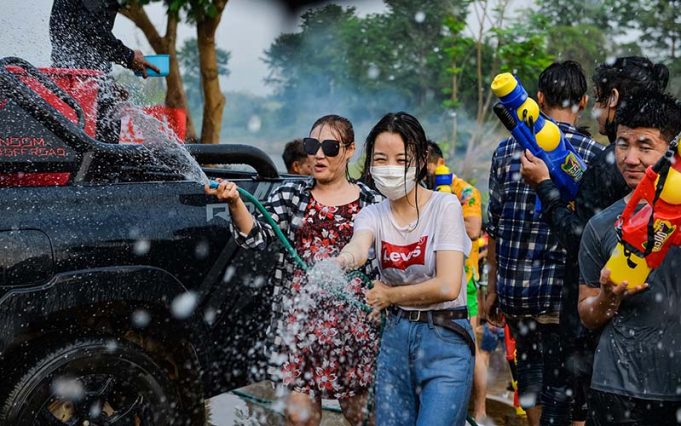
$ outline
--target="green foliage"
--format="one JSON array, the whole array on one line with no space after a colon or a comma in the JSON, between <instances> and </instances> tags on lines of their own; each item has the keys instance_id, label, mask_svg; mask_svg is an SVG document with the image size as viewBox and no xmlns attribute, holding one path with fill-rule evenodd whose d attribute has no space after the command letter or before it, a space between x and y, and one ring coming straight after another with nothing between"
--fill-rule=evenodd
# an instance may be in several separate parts
<instances>
[{"instance_id":1,"label":"green foliage","mask_svg":"<svg viewBox=\"0 0 681 426\"><path fill-rule=\"evenodd\" d=\"M681 41L681 15L679 11L681 8L681 0L646 0L638 2L636 9L638 18L635 22L635 27L642 32L641 40L643 45L652 49L654 56L659 59L666 58L673 61L679 56L679 45Z\"/></svg>"}]
</instances>

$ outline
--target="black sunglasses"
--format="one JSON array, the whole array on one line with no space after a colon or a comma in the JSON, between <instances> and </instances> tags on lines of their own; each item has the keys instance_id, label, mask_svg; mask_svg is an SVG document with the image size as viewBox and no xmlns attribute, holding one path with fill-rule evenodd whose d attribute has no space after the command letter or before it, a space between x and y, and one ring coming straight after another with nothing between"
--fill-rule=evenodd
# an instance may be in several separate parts
<instances>
[{"instance_id":1,"label":"black sunglasses","mask_svg":"<svg viewBox=\"0 0 681 426\"><path fill-rule=\"evenodd\" d=\"M333 140L324 140L320 142L317 138L304 138L303 141L304 147L304 151L309 155L314 155L319 151L320 145L325 156L330 157L334 157L339 154L340 146L340 142Z\"/></svg>"}]
</instances>

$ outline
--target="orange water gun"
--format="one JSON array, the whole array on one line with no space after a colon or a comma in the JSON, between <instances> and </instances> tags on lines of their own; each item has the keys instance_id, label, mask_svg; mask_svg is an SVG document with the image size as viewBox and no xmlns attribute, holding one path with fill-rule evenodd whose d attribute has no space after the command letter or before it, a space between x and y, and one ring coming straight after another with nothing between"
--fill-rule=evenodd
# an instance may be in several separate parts
<instances>
[{"instance_id":1,"label":"orange water gun","mask_svg":"<svg viewBox=\"0 0 681 426\"><path fill-rule=\"evenodd\" d=\"M672 140L666 153L657 163L647 168L643 178L634 191L622 214L615 223L619 241L605 266L611 271L610 279L614 284L628 283L628 288L634 288L643 284L652 270L659 267L671 246L681 245L681 173L681 156L678 149L681 133ZM637 211L636 210L642 200L648 203Z\"/></svg>"}]
</instances>

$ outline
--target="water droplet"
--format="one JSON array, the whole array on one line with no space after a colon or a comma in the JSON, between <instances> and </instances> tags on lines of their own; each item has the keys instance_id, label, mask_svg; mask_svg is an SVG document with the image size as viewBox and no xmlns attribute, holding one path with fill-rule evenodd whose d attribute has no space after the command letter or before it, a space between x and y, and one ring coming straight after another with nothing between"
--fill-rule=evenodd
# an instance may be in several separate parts
<instances>
[{"instance_id":1,"label":"water droplet","mask_svg":"<svg viewBox=\"0 0 681 426\"><path fill-rule=\"evenodd\" d=\"M134 311L132 315L132 321L135 327L140 328L145 328L149 324L151 319L150 315L147 311L142 309L137 309L139 310Z\"/></svg>"},{"instance_id":2,"label":"water droplet","mask_svg":"<svg viewBox=\"0 0 681 426\"><path fill-rule=\"evenodd\" d=\"M173 316L178 319L185 319L192 315L197 303L198 298L195 292L189 291L176 296L171 305L171 311Z\"/></svg>"},{"instance_id":3,"label":"water droplet","mask_svg":"<svg viewBox=\"0 0 681 426\"><path fill-rule=\"evenodd\" d=\"M380 75L380 69L374 64L370 64L368 69L367 72L367 76L368 78L373 80L377 79Z\"/></svg>"},{"instance_id":4,"label":"water droplet","mask_svg":"<svg viewBox=\"0 0 681 426\"><path fill-rule=\"evenodd\" d=\"M524 407L534 407L536 404L537 399L537 395L534 393L529 392L531 393L522 394L519 399L520 405Z\"/></svg>"},{"instance_id":5,"label":"water droplet","mask_svg":"<svg viewBox=\"0 0 681 426\"><path fill-rule=\"evenodd\" d=\"M145 239L141 239L136 241L133 247L133 253L137 256L143 256L147 254L149 252L150 248L150 241Z\"/></svg>"},{"instance_id":6,"label":"water droplet","mask_svg":"<svg viewBox=\"0 0 681 426\"><path fill-rule=\"evenodd\" d=\"M254 133L259 132L262 126L262 122L259 116L255 115L254 115L252 116L251 116L248 122L248 130L252 133Z\"/></svg>"},{"instance_id":7,"label":"water droplet","mask_svg":"<svg viewBox=\"0 0 681 426\"><path fill-rule=\"evenodd\" d=\"M52 391L58 398L70 401L78 401L82 399L85 393L83 385L78 379L69 377L57 377L51 384Z\"/></svg>"}]
</instances>

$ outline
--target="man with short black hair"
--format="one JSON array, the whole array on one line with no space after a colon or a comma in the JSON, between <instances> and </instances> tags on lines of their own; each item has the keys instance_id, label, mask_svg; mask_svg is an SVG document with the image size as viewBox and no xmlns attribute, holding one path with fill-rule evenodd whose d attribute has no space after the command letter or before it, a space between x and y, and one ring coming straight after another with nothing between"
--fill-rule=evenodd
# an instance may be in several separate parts
<instances>
[{"instance_id":1,"label":"man with short black hair","mask_svg":"<svg viewBox=\"0 0 681 426\"><path fill-rule=\"evenodd\" d=\"M568 380L563 364L562 345L559 324L566 252L561 248L557 237L539 215L535 214L536 192L521 179L521 159L527 154L520 144L512 137L500 143L493 156L489 184L490 191L488 232L490 236L488 256L489 265L488 292L485 305L490 321L498 318L498 309L504 314L516 340L518 367L518 383L521 403L527 412L529 425L536 426L540 423L555 425L569 423L571 401L567 391ZM579 64L572 61L556 62L546 68L539 77L537 100L542 112L556 122L567 139L587 165L604 148L574 126L588 101L586 79Z\"/></svg>"},{"instance_id":2,"label":"man with short black hair","mask_svg":"<svg viewBox=\"0 0 681 426\"><path fill-rule=\"evenodd\" d=\"M296 139L286 144L282 157L283 160L288 173L298 175L311 176L313 173L313 160L305 152L302 139Z\"/></svg>"},{"instance_id":3,"label":"man with short black hair","mask_svg":"<svg viewBox=\"0 0 681 426\"><path fill-rule=\"evenodd\" d=\"M579 255L581 282L579 297L579 313L583 324L592 329L603 328L595 356L590 398L590 417L594 425L616 425L620 424L651 425L678 424L681 407L681 285L681 247L672 246L661 265L648 276L648 284L631 289L626 289L626 283L616 285L610 281L610 271L604 267L619 239L614 224L631 197L632 193L595 216L588 223L583 234ZM656 163L666 152L670 142L681 130L681 104L671 96L653 92L640 92L618 106L616 114L617 136L615 143L615 157L617 166L632 191L643 178L646 168Z\"/></svg>"}]
</instances>

